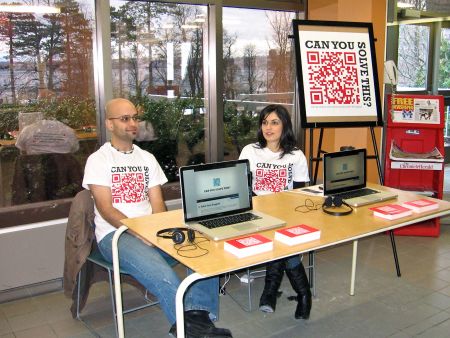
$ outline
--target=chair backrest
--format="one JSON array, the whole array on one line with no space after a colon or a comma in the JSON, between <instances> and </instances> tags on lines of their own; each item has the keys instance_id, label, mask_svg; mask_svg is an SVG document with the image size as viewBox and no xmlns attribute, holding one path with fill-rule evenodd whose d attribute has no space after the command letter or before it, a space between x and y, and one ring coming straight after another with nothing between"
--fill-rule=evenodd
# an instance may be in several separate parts
<instances>
[{"instance_id":1,"label":"chair backrest","mask_svg":"<svg viewBox=\"0 0 450 338\"><path fill-rule=\"evenodd\" d=\"M76 277L86 260L91 251L92 245L95 241L95 237L93 225L94 223L94 203L89 190L81 190L74 198L70 209L66 231L65 250L64 279L64 288L67 296L71 296L75 287Z\"/></svg>"}]
</instances>

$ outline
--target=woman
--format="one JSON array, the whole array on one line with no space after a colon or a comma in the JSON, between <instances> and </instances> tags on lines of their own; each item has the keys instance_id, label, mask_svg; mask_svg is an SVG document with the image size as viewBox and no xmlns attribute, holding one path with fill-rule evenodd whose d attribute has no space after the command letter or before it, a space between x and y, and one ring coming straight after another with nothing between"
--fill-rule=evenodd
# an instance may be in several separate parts
<instances>
[{"instance_id":1,"label":"woman","mask_svg":"<svg viewBox=\"0 0 450 338\"><path fill-rule=\"evenodd\" d=\"M240 159L249 159L253 179L252 186L254 194L261 195L302 187L305 182L309 181L307 163L304 154L296 146L296 142L292 127L292 123L288 112L282 105L269 105L260 112L259 119L259 127L257 135L258 142L244 147L240 155ZM285 271L294 290L297 294L297 307L295 313L295 319L309 319L311 305L311 291L304 267L298 256L267 263L264 289L260 299L259 309L264 312L274 312L276 307L277 293Z\"/></svg>"}]
</instances>

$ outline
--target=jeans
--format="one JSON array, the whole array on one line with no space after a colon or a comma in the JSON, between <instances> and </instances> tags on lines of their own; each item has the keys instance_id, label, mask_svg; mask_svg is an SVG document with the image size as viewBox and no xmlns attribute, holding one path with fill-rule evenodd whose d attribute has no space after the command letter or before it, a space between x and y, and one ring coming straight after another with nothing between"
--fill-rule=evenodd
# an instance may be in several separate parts
<instances>
[{"instance_id":1,"label":"jeans","mask_svg":"<svg viewBox=\"0 0 450 338\"><path fill-rule=\"evenodd\" d=\"M299 265L300 264L302 264L302 262L299 255L296 255L285 259L286 261L286 268L289 269L293 269Z\"/></svg>"},{"instance_id":2,"label":"jeans","mask_svg":"<svg viewBox=\"0 0 450 338\"><path fill-rule=\"evenodd\" d=\"M175 298L180 281L179 278L171 266L178 262L157 248L148 245L143 242L134 236L124 232L120 237L118 243L120 268L126 273L132 276L159 300L162 309L171 325L176 322ZM196 282L186 291L184 301L185 310L205 310L209 312L212 319L217 318L218 308L219 277L214 277L200 280ZM107 261L112 262L112 239L115 232L113 231L107 235L98 243L98 247L102 255Z\"/></svg>"}]
</instances>

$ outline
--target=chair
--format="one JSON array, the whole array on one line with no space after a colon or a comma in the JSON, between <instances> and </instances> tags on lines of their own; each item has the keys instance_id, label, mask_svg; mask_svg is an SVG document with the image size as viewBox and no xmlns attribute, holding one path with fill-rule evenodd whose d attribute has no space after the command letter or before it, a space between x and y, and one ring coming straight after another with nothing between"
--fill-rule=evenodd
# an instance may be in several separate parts
<instances>
[{"instance_id":1,"label":"chair","mask_svg":"<svg viewBox=\"0 0 450 338\"><path fill-rule=\"evenodd\" d=\"M252 270L249 268L247 268L245 273L241 276L239 278L242 282L247 283L247 289L248 307L242 304L228 292L227 293L244 311L249 312L253 311L252 298L252 281L257 278L265 277L265 269L261 270ZM316 297L315 278L315 251L308 252L308 265L303 266L308 270L308 277L313 296ZM303 255L301 255L301 259L303 262Z\"/></svg>"},{"instance_id":2,"label":"chair","mask_svg":"<svg viewBox=\"0 0 450 338\"><path fill-rule=\"evenodd\" d=\"M75 301L72 307L72 313L74 317L82 322L94 335L98 336L97 332L81 317L81 312L87 299L90 286L95 282L102 280L108 281L109 285L113 317L115 326L116 336L118 335L117 328L117 320L114 289L113 264L105 260L98 249L96 245L93 226L94 212L94 202L88 190L82 190L73 199L66 231L66 252L64 272L64 286L66 295L70 297ZM159 302L150 299L151 295L143 286L132 277L120 270L122 280L140 289L145 295L143 304L126 309L122 312L125 314L158 304ZM176 265L178 261L168 258L166 260L170 266ZM107 279L104 272L107 272Z\"/></svg>"},{"instance_id":3,"label":"chair","mask_svg":"<svg viewBox=\"0 0 450 338\"><path fill-rule=\"evenodd\" d=\"M89 255L87 258L88 261L101 267L107 271L109 279L109 285L111 301L114 323L115 327L116 337L118 337L117 326L117 319L114 289L113 268L113 264L105 260L97 248L95 248ZM77 307L76 318L89 328L90 331L96 335L98 335L93 328L86 322L85 322L81 316L80 307L80 289L82 274L83 269L79 271L78 277L77 300ZM123 314L126 314L159 304L158 300L150 300L148 291L145 291L144 304L126 309L124 309ZM126 275L126 273L120 270L121 275Z\"/></svg>"}]
</instances>

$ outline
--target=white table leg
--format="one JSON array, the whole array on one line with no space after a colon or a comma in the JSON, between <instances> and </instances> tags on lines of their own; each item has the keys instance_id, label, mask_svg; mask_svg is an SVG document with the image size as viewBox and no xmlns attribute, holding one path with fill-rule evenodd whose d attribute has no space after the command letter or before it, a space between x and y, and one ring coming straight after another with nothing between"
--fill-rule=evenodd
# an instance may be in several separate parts
<instances>
[{"instance_id":1,"label":"white table leg","mask_svg":"<svg viewBox=\"0 0 450 338\"><path fill-rule=\"evenodd\" d=\"M177 334L177 338L185 338L184 315L184 305L183 300L185 292L191 284L200 279L204 278L200 274L196 273L192 273L183 280L180 284L177 290L176 297L176 316Z\"/></svg>"},{"instance_id":2,"label":"white table leg","mask_svg":"<svg viewBox=\"0 0 450 338\"><path fill-rule=\"evenodd\" d=\"M351 276L350 295L352 296L354 295L355 285L356 268L357 254L358 240L354 240L353 243L353 250L352 265Z\"/></svg>"},{"instance_id":3,"label":"white table leg","mask_svg":"<svg viewBox=\"0 0 450 338\"><path fill-rule=\"evenodd\" d=\"M124 338L123 314L122 301L121 285L120 276L120 271L118 251L118 240L122 233L129 229L123 225L116 230L112 240L112 254L113 258L114 280L115 297L116 305L117 331L119 338Z\"/></svg>"}]
</instances>

